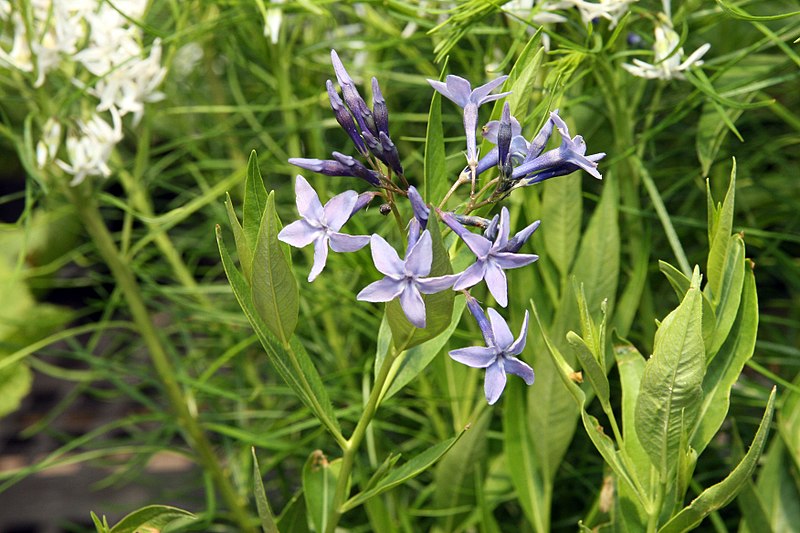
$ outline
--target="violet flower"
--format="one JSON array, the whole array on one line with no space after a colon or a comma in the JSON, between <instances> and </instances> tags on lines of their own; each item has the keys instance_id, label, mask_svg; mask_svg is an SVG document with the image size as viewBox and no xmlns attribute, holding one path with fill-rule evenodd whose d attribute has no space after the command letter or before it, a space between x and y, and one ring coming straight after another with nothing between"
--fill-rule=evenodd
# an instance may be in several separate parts
<instances>
[{"instance_id":1,"label":"violet flower","mask_svg":"<svg viewBox=\"0 0 800 533\"><path fill-rule=\"evenodd\" d=\"M301 248L314 243L314 262L307 281L312 282L321 272L325 266L328 254L328 245L334 252L350 252L358 250L365 246L371 239L367 236L354 236L338 232L355 211L354 209L359 201L359 195L354 191L346 191L330 199L323 207L316 192L302 176L298 174L295 186L297 210L302 218L284 227L278 234L278 239L292 246Z\"/></svg>"},{"instance_id":2,"label":"violet flower","mask_svg":"<svg viewBox=\"0 0 800 533\"><path fill-rule=\"evenodd\" d=\"M419 328L424 328L426 324L425 305L421 294L432 294L450 288L458 275L448 275L430 278L424 278L430 273L432 262L432 239L429 231L425 230L414 244L409 247L404 260L400 259L396 251L379 235L373 234L370 241L372 256L375 266L385 277L378 281L372 283L359 292L356 300L372 302L387 302L399 297L401 306L409 322Z\"/></svg>"},{"instance_id":3,"label":"violet flower","mask_svg":"<svg viewBox=\"0 0 800 533\"><path fill-rule=\"evenodd\" d=\"M498 400L504 389L507 381L506 373L515 374L523 379L527 385L532 385L535 378L533 369L517 357L525 347L529 318L529 313L526 311L519 337L515 340L504 318L492 308L488 308L489 321L477 301L471 295L466 294L468 308L480 327L486 346L475 346L453 350L449 352L451 358L470 367L486 369L484 388L487 401L491 406Z\"/></svg>"},{"instance_id":4,"label":"violet flower","mask_svg":"<svg viewBox=\"0 0 800 533\"><path fill-rule=\"evenodd\" d=\"M522 254L516 253L539 225L538 220L516 234L514 238L509 241L509 212L504 206L501 211L500 220L495 239L492 241L483 236L472 233L458 223L451 213L441 213L442 220L456 232L470 249L477 257L477 261L461 273L453 286L454 291L470 288L484 279L489 290L499 305L506 307L508 302L507 293L507 279L503 269L519 268L532 263L538 259L538 255L532 254Z\"/></svg>"},{"instance_id":5,"label":"violet flower","mask_svg":"<svg viewBox=\"0 0 800 533\"><path fill-rule=\"evenodd\" d=\"M325 160L305 158L289 158L288 162L298 167L325 175L331 176L350 177L357 177L364 180L371 185L377 187L381 187L380 174L374 170L370 170L359 161L350 156L334 151L332 154L334 160Z\"/></svg>"},{"instance_id":6,"label":"violet flower","mask_svg":"<svg viewBox=\"0 0 800 533\"><path fill-rule=\"evenodd\" d=\"M477 165L478 159L477 154L476 135L478 116L478 109L481 105L507 96L511 92L507 92L491 95L490 93L504 82L509 76L502 76L472 90L469 80L453 75L447 75L445 82L429 79L427 80L436 91L463 108L464 112L463 120L467 142L467 160L470 167Z\"/></svg>"}]
</instances>

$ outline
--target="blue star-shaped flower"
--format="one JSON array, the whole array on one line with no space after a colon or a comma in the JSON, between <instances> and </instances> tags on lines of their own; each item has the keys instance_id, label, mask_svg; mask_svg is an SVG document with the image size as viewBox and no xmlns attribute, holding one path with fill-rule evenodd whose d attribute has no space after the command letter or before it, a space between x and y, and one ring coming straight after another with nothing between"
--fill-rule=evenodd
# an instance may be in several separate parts
<instances>
[{"instance_id":1,"label":"blue star-shaped flower","mask_svg":"<svg viewBox=\"0 0 800 533\"><path fill-rule=\"evenodd\" d=\"M326 264L328 253L328 246L336 252L352 252L364 247L369 241L369 236L354 236L338 232L362 203L358 194L354 191L346 191L330 199L323 207L316 192L302 176L297 175L295 188L297 209L302 218L284 227L278 234L278 239L295 247L304 247L314 242L314 262L308 278L310 283L320 274ZM372 197L365 198L367 203Z\"/></svg>"},{"instance_id":2,"label":"blue star-shaped flower","mask_svg":"<svg viewBox=\"0 0 800 533\"><path fill-rule=\"evenodd\" d=\"M534 381L534 372L531 367L516 357L521 353L525 346L529 319L529 313L526 311L519 337L515 340L505 320L492 308L488 309L489 321L480 306L472 296L466 294L468 307L480 327L486 346L475 346L453 350L449 352L451 358L470 367L486 369L484 389L487 401L490 405L494 404L499 398L505 387L507 379L506 374L511 373L521 377L528 385L532 385Z\"/></svg>"}]
</instances>

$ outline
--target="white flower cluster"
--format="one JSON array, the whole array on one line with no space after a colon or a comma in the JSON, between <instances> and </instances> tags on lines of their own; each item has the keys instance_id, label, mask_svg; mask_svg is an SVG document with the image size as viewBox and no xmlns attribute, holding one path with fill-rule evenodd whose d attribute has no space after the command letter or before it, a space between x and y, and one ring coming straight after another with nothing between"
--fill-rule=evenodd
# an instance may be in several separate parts
<instances>
[{"instance_id":1,"label":"white flower cluster","mask_svg":"<svg viewBox=\"0 0 800 533\"><path fill-rule=\"evenodd\" d=\"M68 121L77 125L66 136L66 152L69 163L56 159L61 141L62 125L54 118L48 119L42 127L41 139L37 146L37 163L41 168L53 162L73 177L71 184L76 186L88 176L110 176L108 161L116 144L122 140L122 117L131 113L134 126L141 120L146 103L160 100L165 96L157 90L165 78L166 70L161 64L161 42L156 38L147 54L142 45L142 31L133 21L142 19L148 0L115 0L114 5L102 0L29 0L24 10L8 0L0 0L0 23L13 30L13 41L0 33L0 65L32 75L34 88L43 87L49 74L61 69L75 85L98 99L93 115L86 120L77 117ZM110 122L102 117L106 113L110 114Z\"/></svg>"},{"instance_id":2,"label":"white flower cluster","mask_svg":"<svg viewBox=\"0 0 800 533\"><path fill-rule=\"evenodd\" d=\"M555 23L564 22L568 19L562 14L556 12L574 8L578 10L583 23L587 25L596 19L602 18L610 21L611 28L615 27L621 18L628 10L631 4L638 0L601 0L594 2L587 0L513 0L504 5L504 10L522 18L526 18L532 14L531 21L537 24Z\"/></svg>"},{"instance_id":3,"label":"white flower cluster","mask_svg":"<svg viewBox=\"0 0 800 533\"><path fill-rule=\"evenodd\" d=\"M683 72L693 67L702 65L704 61L700 60L710 48L710 44L706 43L701 46L687 58L685 59L683 48L679 47L680 38L673 28L670 19L662 13L654 29L655 38L653 49L653 63L647 63L638 59L632 59L633 64L623 64L622 67L634 76L650 79L660 79L665 80L685 78Z\"/></svg>"}]
</instances>

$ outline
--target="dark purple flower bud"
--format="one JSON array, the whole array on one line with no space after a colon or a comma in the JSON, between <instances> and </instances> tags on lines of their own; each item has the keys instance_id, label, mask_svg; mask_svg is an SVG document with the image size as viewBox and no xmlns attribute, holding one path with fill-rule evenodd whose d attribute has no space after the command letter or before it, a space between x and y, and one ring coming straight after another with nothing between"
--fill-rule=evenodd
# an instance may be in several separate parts
<instances>
[{"instance_id":1,"label":"dark purple flower bud","mask_svg":"<svg viewBox=\"0 0 800 533\"><path fill-rule=\"evenodd\" d=\"M497 237L500 218L500 214L496 214L489 223L485 229L484 233L484 237L490 240L494 241Z\"/></svg>"},{"instance_id":2,"label":"dark purple flower bud","mask_svg":"<svg viewBox=\"0 0 800 533\"><path fill-rule=\"evenodd\" d=\"M335 89L331 81L327 80L326 85L332 110L334 111L335 117L340 126L344 129L354 143L357 149L362 155L366 156L368 152L364 141L361 137L352 115L345 106L341 98Z\"/></svg>"},{"instance_id":3,"label":"dark purple flower bud","mask_svg":"<svg viewBox=\"0 0 800 533\"><path fill-rule=\"evenodd\" d=\"M390 204L388 203L384 203L379 207L379 211L381 215L387 216L391 213L392 209Z\"/></svg>"},{"instance_id":4,"label":"dark purple flower bud","mask_svg":"<svg viewBox=\"0 0 800 533\"><path fill-rule=\"evenodd\" d=\"M513 188L523 187L533 185L554 177L564 176L581 169L577 164L571 163L565 163L558 166L533 174L527 176L517 181L513 186ZM606 153L598 153L585 156L588 160L595 163L605 157Z\"/></svg>"},{"instance_id":5,"label":"dark purple flower bud","mask_svg":"<svg viewBox=\"0 0 800 533\"><path fill-rule=\"evenodd\" d=\"M471 232L465 228L462 224L457 221L454 214L450 212L444 212L437 208L436 209L437 213L438 213L441 220L446 224L458 235L463 239L464 235L469 234L471 235Z\"/></svg>"},{"instance_id":6,"label":"dark purple flower bud","mask_svg":"<svg viewBox=\"0 0 800 533\"><path fill-rule=\"evenodd\" d=\"M408 228L408 246L409 248L414 246L418 240L423 229L420 222L417 218L412 218L409 223Z\"/></svg>"},{"instance_id":7,"label":"dark purple flower bud","mask_svg":"<svg viewBox=\"0 0 800 533\"><path fill-rule=\"evenodd\" d=\"M357 212L367 207L368 205L375 197L380 195L380 193L373 191L358 194L356 202L351 212L350 217L351 217Z\"/></svg>"},{"instance_id":8,"label":"dark purple flower bud","mask_svg":"<svg viewBox=\"0 0 800 533\"><path fill-rule=\"evenodd\" d=\"M477 322L486 343L490 345L494 345L494 335L490 323L476 298L470 295L468 292L464 291L468 309Z\"/></svg>"},{"instance_id":9,"label":"dark purple flower bud","mask_svg":"<svg viewBox=\"0 0 800 533\"><path fill-rule=\"evenodd\" d=\"M384 153L383 148L380 142L371 132L367 130L363 130L361 134L367 147L372 154L380 160L385 162L385 157Z\"/></svg>"},{"instance_id":10,"label":"dark purple flower bud","mask_svg":"<svg viewBox=\"0 0 800 533\"><path fill-rule=\"evenodd\" d=\"M380 143L383 149L384 157L383 161L398 175L403 175L403 168L396 147L387 134L382 131L379 134Z\"/></svg>"},{"instance_id":11,"label":"dark purple flower bud","mask_svg":"<svg viewBox=\"0 0 800 533\"><path fill-rule=\"evenodd\" d=\"M497 133L498 163L502 178L510 177L510 173L506 174L506 170L510 170L510 162L509 153L512 136L512 132L510 110L508 103L504 103L502 114Z\"/></svg>"},{"instance_id":12,"label":"dark purple flower bud","mask_svg":"<svg viewBox=\"0 0 800 533\"><path fill-rule=\"evenodd\" d=\"M372 185L377 186L381 185L380 181L376 173L366 174L369 178L356 172L354 168L340 162L341 161L298 158L289 158L289 163L299 167L325 175L343 177L341 176L352 177L357 177L365 180Z\"/></svg>"},{"instance_id":13,"label":"dark purple flower bud","mask_svg":"<svg viewBox=\"0 0 800 533\"><path fill-rule=\"evenodd\" d=\"M408 196L415 217L419 222L422 229L426 228L427 223L430 213L430 208L425 203L418 191L414 186L409 186L408 192Z\"/></svg>"},{"instance_id":14,"label":"dark purple flower bud","mask_svg":"<svg viewBox=\"0 0 800 533\"><path fill-rule=\"evenodd\" d=\"M388 110L380 89L377 79L373 77L372 80L373 106L373 116L378 133L382 132L389 136L389 129Z\"/></svg>"},{"instance_id":15,"label":"dark purple flower bud","mask_svg":"<svg viewBox=\"0 0 800 533\"><path fill-rule=\"evenodd\" d=\"M334 151L332 155L336 161L348 168L351 173L347 175L361 178L375 186L381 186L380 175L378 172L369 169L353 157Z\"/></svg>"},{"instance_id":16,"label":"dark purple flower bud","mask_svg":"<svg viewBox=\"0 0 800 533\"><path fill-rule=\"evenodd\" d=\"M538 220L517 233L509 240L504 248L504 252L517 253L525 242L527 241L540 225L540 221Z\"/></svg>"},{"instance_id":17,"label":"dark purple flower bud","mask_svg":"<svg viewBox=\"0 0 800 533\"><path fill-rule=\"evenodd\" d=\"M548 142L553 130L554 124L552 119L549 117L545 124L531 141L528 151L523 163L526 163L536 158L541 154ZM553 112L557 114L557 110Z\"/></svg>"},{"instance_id":18,"label":"dark purple flower bud","mask_svg":"<svg viewBox=\"0 0 800 533\"><path fill-rule=\"evenodd\" d=\"M377 131L372 113L359 93L353 81L345 69L335 50L331 50L331 57L337 79L342 90L344 100L358 123L360 130L369 130L373 135L377 135Z\"/></svg>"}]
</instances>

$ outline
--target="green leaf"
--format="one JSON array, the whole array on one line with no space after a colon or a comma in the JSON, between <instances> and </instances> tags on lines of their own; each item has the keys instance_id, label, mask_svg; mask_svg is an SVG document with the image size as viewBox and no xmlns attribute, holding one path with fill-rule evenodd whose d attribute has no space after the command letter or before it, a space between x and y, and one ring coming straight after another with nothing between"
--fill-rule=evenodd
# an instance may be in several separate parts
<instances>
[{"instance_id":1,"label":"green leaf","mask_svg":"<svg viewBox=\"0 0 800 533\"><path fill-rule=\"evenodd\" d=\"M230 196L226 191L226 199L225 204L230 226L234 236L236 248L241 268L246 279L250 282L253 257L252 247L254 243L248 243L240 223L233 207Z\"/></svg>"},{"instance_id":2,"label":"green leaf","mask_svg":"<svg viewBox=\"0 0 800 533\"><path fill-rule=\"evenodd\" d=\"M544 187L541 216L546 222L541 229L548 258L552 260L562 277L567 275L579 241L582 215L582 202L581 189L582 177L579 173L543 183Z\"/></svg>"},{"instance_id":3,"label":"green leaf","mask_svg":"<svg viewBox=\"0 0 800 533\"><path fill-rule=\"evenodd\" d=\"M758 465L758 461L767 438L774 408L776 389L773 388L769 398L765 412L752 443L746 455L731 473L722 481L705 490L686 507L659 529L659 533L679 533L688 531L699 525L707 515L727 505L745 485L752 475Z\"/></svg>"},{"instance_id":4,"label":"green leaf","mask_svg":"<svg viewBox=\"0 0 800 533\"><path fill-rule=\"evenodd\" d=\"M111 529L111 533L147 533L151 532L156 533L162 530L166 526L175 521L181 519L197 519L195 515L187 511L173 507L158 505L152 505L141 508L127 515Z\"/></svg>"},{"instance_id":5,"label":"green leaf","mask_svg":"<svg viewBox=\"0 0 800 533\"><path fill-rule=\"evenodd\" d=\"M665 261L659 260L659 269L665 276L679 298L683 298L691 284L691 280L678 269Z\"/></svg>"},{"instance_id":6,"label":"green leaf","mask_svg":"<svg viewBox=\"0 0 800 533\"><path fill-rule=\"evenodd\" d=\"M504 446L504 455L511 480L517 495L517 499L527 519L533 526L534 531L541 532L548 531L550 508L549 495L551 490L542 476L542 469L538 462L528 429L529 423L527 419L528 409L523 386L509 384L506 393L505 403L511 407L503 410Z\"/></svg>"},{"instance_id":7,"label":"green leaf","mask_svg":"<svg viewBox=\"0 0 800 533\"><path fill-rule=\"evenodd\" d=\"M709 353L707 353L707 363L711 361L727 338L738 312L741 299L745 273L745 247L741 235L735 234L729 238L726 261L723 269L718 301L715 311L716 320Z\"/></svg>"},{"instance_id":8,"label":"green leaf","mask_svg":"<svg viewBox=\"0 0 800 533\"><path fill-rule=\"evenodd\" d=\"M256 152L253 150L250 155L248 162L246 175L244 199L243 204L243 221L242 225L245 238L252 250L255 247L258 237L263 216L267 201L267 193L260 170Z\"/></svg>"},{"instance_id":9,"label":"green leaf","mask_svg":"<svg viewBox=\"0 0 800 533\"><path fill-rule=\"evenodd\" d=\"M350 498L342 507L342 513L346 512L362 504L367 500L398 486L415 477L427 469L437 461L454 446L465 432L461 431L458 435L445 441L438 443L412 459L408 461L398 468L394 469L373 487Z\"/></svg>"},{"instance_id":10,"label":"green leaf","mask_svg":"<svg viewBox=\"0 0 800 533\"><path fill-rule=\"evenodd\" d=\"M733 132L741 140L740 136L734 125L735 121L743 114L744 109L723 109L721 105L714 100L708 100L703 106L703 111L697 126L697 133L695 141L696 152L701 165L703 177L707 177L711 167L722 144L729 132ZM753 92L745 96L745 101L750 102L757 93Z\"/></svg>"},{"instance_id":11,"label":"green leaf","mask_svg":"<svg viewBox=\"0 0 800 533\"><path fill-rule=\"evenodd\" d=\"M713 339L715 332L717 319L712 304L706 294L703 294L703 309L702 330L704 345L707 354L706 363L710 362L709 354L712 346ZM667 278L679 299L685 295L690 286L691 280L675 267L663 261L659 261L659 267L661 271Z\"/></svg>"},{"instance_id":12,"label":"green leaf","mask_svg":"<svg viewBox=\"0 0 800 533\"><path fill-rule=\"evenodd\" d=\"M607 298L609 310L613 309L618 283L620 267L620 244L618 220L618 195L614 180L605 184L600 201L581 240L580 246L573 270L574 277L584 285L586 300L591 313L595 313L599 310L601 302Z\"/></svg>"},{"instance_id":13,"label":"green leaf","mask_svg":"<svg viewBox=\"0 0 800 533\"><path fill-rule=\"evenodd\" d=\"M302 474L303 493L307 511L316 532L323 532L328 530L328 524L334 511L333 507L336 488L341 467L341 458L329 462L320 449L311 453L304 466Z\"/></svg>"},{"instance_id":14,"label":"green leaf","mask_svg":"<svg viewBox=\"0 0 800 533\"><path fill-rule=\"evenodd\" d=\"M429 202L437 204L443 199L449 187L449 178L447 174L446 157L441 111L441 94L434 90L429 112L424 154L424 198ZM443 79L447 64L446 60L442 67L439 80Z\"/></svg>"},{"instance_id":15,"label":"green leaf","mask_svg":"<svg viewBox=\"0 0 800 533\"><path fill-rule=\"evenodd\" d=\"M466 299L460 298L454 305L449 325L445 330L435 337L421 344L404 351L395 361L394 376L383 399L389 399L422 372L441 351L447 343L458 325L466 304ZM382 357L376 359L376 373L386 354L384 349Z\"/></svg>"},{"instance_id":16,"label":"green leaf","mask_svg":"<svg viewBox=\"0 0 800 533\"><path fill-rule=\"evenodd\" d=\"M270 192L264 211L254 251L252 281L252 298L256 310L270 331L286 345L292 336L297 324L299 312L299 300L298 287L290 266L278 241L279 223L275 209L274 192Z\"/></svg>"},{"instance_id":17,"label":"green leaf","mask_svg":"<svg viewBox=\"0 0 800 533\"><path fill-rule=\"evenodd\" d=\"M706 292L713 305L716 308L722 296L721 292L723 283L732 229L734 210L736 174L736 163L734 159L728 190L721 208L715 210L713 227L710 231L709 253L706 270L707 276ZM713 199L710 199L709 203L713 205Z\"/></svg>"},{"instance_id":18,"label":"green leaf","mask_svg":"<svg viewBox=\"0 0 800 533\"><path fill-rule=\"evenodd\" d=\"M700 453L705 449L724 421L729 407L731 390L738 379L746 362L752 357L755 347L759 319L756 286L752 268L747 268L739 311L727 339L707 369L703 384L703 399L698 412L698 417L690 441L692 447Z\"/></svg>"},{"instance_id":19,"label":"green leaf","mask_svg":"<svg viewBox=\"0 0 800 533\"><path fill-rule=\"evenodd\" d=\"M717 4L721 7L723 11L734 18L743 20L754 21L767 21L778 20L795 16L800 15L800 11L791 12L774 15L757 16L748 14L748 13L736 5L732 5L722 0L716 0Z\"/></svg>"},{"instance_id":20,"label":"green leaf","mask_svg":"<svg viewBox=\"0 0 800 533\"><path fill-rule=\"evenodd\" d=\"M6 368L0 369L0 418L17 410L21 402L27 395L30 391L33 379L32 373L27 365L23 362L18 362L11 365Z\"/></svg>"},{"instance_id":21,"label":"green leaf","mask_svg":"<svg viewBox=\"0 0 800 533\"><path fill-rule=\"evenodd\" d=\"M259 517L261 520L262 531L265 533L279 533L274 517L267 498L254 446L251 450L253 461L253 467L254 493Z\"/></svg>"},{"instance_id":22,"label":"green leaf","mask_svg":"<svg viewBox=\"0 0 800 533\"><path fill-rule=\"evenodd\" d=\"M781 438L773 438L768 450L762 459L757 482L752 490L751 498L756 501L751 503L758 508L754 511L743 506L741 501L748 489L744 489L739 495L739 503L747 526L740 529L741 533L762 533L771 527L772 531L779 532L795 531L800 523L800 482L797 478L797 470L790 452Z\"/></svg>"},{"instance_id":23,"label":"green leaf","mask_svg":"<svg viewBox=\"0 0 800 533\"><path fill-rule=\"evenodd\" d=\"M583 370L584 375L589 381L603 407L606 408L610 406L609 401L610 393L608 380L604 368L602 368L583 338L571 331L567 333L567 340L574 350Z\"/></svg>"},{"instance_id":24,"label":"green leaf","mask_svg":"<svg viewBox=\"0 0 800 533\"><path fill-rule=\"evenodd\" d=\"M235 266L225 246L220 227L216 226L217 242L224 269L237 300L265 350L273 366L284 380L334 436L342 438L340 429L327 392L317 371L301 343L293 336L287 348L272 335L253 304L249 288L242 274Z\"/></svg>"},{"instance_id":25,"label":"green leaf","mask_svg":"<svg viewBox=\"0 0 800 533\"><path fill-rule=\"evenodd\" d=\"M695 268L691 286L680 305L663 320L656 333L654 344L654 354L646 363L635 413L635 427L638 438L664 483L677 464L682 432L694 423L702 397L702 385L705 368L705 353L702 335L702 297L699 289L700 279L699 269Z\"/></svg>"},{"instance_id":26,"label":"green leaf","mask_svg":"<svg viewBox=\"0 0 800 533\"><path fill-rule=\"evenodd\" d=\"M96 529L96 533L109 533L110 528L104 515L102 520L93 512L90 512L90 516Z\"/></svg>"},{"instance_id":27,"label":"green leaf","mask_svg":"<svg viewBox=\"0 0 800 533\"><path fill-rule=\"evenodd\" d=\"M302 489L299 489L292 497L283 510L277 521L278 528L283 533L309 533L306 507Z\"/></svg>"},{"instance_id":28,"label":"green leaf","mask_svg":"<svg viewBox=\"0 0 800 533\"><path fill-rule=\"evenodd\" d=\"M437 336L450 325L454 302L455 292L449 290L429 295L423 295L426 311L426 328L417 328L408 321L397 298L386 304L386 314L392 333L392 337L395 348L401 351L420 344ZM433 216L428 220L427 229L430 233L432 238L432 250L433 256L430 277L452 274L452 269L447 251L442 240L437 218Z\"/></svg>"},{"instance_id":29,"label":"green leaf","mask_svg":"<svg viewBox=\"0 0 800 533\"><path fill-rule=\"evenodd\" d=\"M525 124L524 120L527 116L531 95L536 89L536 83L541 71L541 65L544 55L544 48L539 45L540 37L537 33L531 37L509 73L509 79L505 82L505 86L510 88L511 94L504 100L508 102L512 114L520 119Z\"/></svg>"}]
</instances>

